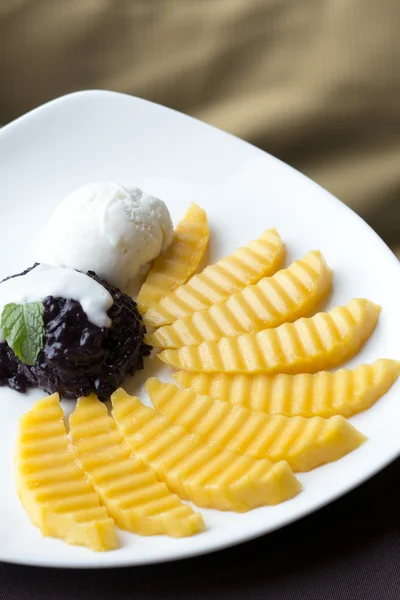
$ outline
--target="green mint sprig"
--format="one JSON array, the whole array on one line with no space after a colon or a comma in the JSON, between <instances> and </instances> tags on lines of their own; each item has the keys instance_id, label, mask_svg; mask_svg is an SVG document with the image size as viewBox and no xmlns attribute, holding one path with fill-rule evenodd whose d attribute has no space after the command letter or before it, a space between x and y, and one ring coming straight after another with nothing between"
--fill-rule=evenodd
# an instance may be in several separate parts
<instances>
[{"instance_id":1,"label":"green mint sprig","mask_svg":"<svg viewBox=\"0 0 400 600\"><path fill-rule=\"evenodd\" d=\"M44 323L43 316L44 308L42 302L30 302L32 303L20 304L12 303L5 305L1 315L0 327L3 331L4 337L6 341L20 360L26 364L30 365L34 364L39 353L42 349L44 345Z\"/></svg>"}]
</instances>

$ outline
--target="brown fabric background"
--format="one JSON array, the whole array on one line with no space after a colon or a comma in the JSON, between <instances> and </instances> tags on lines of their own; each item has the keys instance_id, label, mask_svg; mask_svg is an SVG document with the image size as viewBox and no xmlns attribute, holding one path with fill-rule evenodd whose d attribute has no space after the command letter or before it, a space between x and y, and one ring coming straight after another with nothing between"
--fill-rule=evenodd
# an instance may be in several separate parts
<instances>
[{"instance_id":1,"label":"brown fabric background","mask_svg":"<svg viewBox=\"0 0 400 600\"><path fill-rule=\"evenodd\" d=\"M360 213L393 247L400 244L400 35L400 1L392 0L0 0L0 122L7 122L49 99L74 90L89 88L114 89L147 98L188 113L242 137L288 162L317 181Z\"/></svg>"},{"instance_id":2,"label":"brown fabric background","mask_svg":"<svg viewBox=\"0 0 400 600\"><path fill-rule=\"evenodd\" d=\"M181 110L231 132L276 155L306 173L359 212L391 245L400 247L400 65L400 0L0 0L0 123L5 123L44 102L69 91L91 88L112 89L138 95ZM0 565L0 600L175 599L217 599L376 600L400 599L400 474L398 462L358 490L321 511L281 531L230 550L189 561L149 568L85 572L55 571Z\"/></svg>"}]
</instances>

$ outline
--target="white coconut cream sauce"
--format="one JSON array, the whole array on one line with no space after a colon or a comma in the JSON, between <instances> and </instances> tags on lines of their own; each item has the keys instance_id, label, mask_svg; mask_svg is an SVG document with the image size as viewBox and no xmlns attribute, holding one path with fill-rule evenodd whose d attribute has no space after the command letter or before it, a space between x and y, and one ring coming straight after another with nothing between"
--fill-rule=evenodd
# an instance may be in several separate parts
<instances>
[{"instance_id":1,"label":"white coconut cream sauce","mask_svg":"<svg viewBox=\"0 0 400 600\"><path fill-rule=\"evenodd\" d=\"M107 314L107 310L113 305L113 299L110 293L99 283L87 275L72 269L44 264L40 264L25 275L9 279L0 284L0 316L5 305L10 303L21 304L43 300L48 296L66 299L72 299L80 303L90 323L99 327L111 327L111 320ZM0 329L0 341L4 341L3 333Z\"/></svg>"}]
</instances>

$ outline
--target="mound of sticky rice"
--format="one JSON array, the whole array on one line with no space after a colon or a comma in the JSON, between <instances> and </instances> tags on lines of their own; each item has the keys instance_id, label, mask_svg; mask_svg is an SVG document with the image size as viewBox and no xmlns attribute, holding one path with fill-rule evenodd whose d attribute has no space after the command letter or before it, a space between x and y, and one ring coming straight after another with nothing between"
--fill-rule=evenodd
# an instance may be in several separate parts
<instances>
[{"instance_id":1,"label":"mound of sticky rice","mask_svg":"<svg viewBox=\"0 0 400 600\"><path fill-rule=\"evenodd\" d=\"M25 392L29 387L38 386L49 393L59 392L62 397L75 398L95 392L102 400L108 399L115 389L120 386L127 375L132 375L143 366L143 357L150 353L151 348L144 343L145 328L135 302L127 295L98 277L94 272L90 271L86 274L99 283L111 294L113 302L107 313L112 322L110 327L100 327L90 322L80 303L72 299L60 298L49 296L43 299L44 345L38 355L34 365L25 364L17 357L5 341L0 344L0 383L20 392ZM35 267L32 267L20 275L26 274Z\"/></svg>"}]
</instances>

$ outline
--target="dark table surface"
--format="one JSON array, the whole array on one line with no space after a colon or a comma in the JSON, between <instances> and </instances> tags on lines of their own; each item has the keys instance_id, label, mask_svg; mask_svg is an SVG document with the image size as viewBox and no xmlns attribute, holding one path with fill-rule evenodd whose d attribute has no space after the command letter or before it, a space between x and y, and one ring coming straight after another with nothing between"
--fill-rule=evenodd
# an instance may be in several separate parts
<instances>
[{"instance_id":1,"label":"dark table surface","mask_svg":"<svg viewBox=\"0 0 400 600\"><path fill-rule=\"evenodd\" d=\"M34 568L0 564L0 600L106 600L145 599L201 600L215 599L350 600L400 600L400 459L371 480L348 495L314 514L286 528L237 547L198 558L150 567L81 571Z\"/></svg>"}]
</instances>

